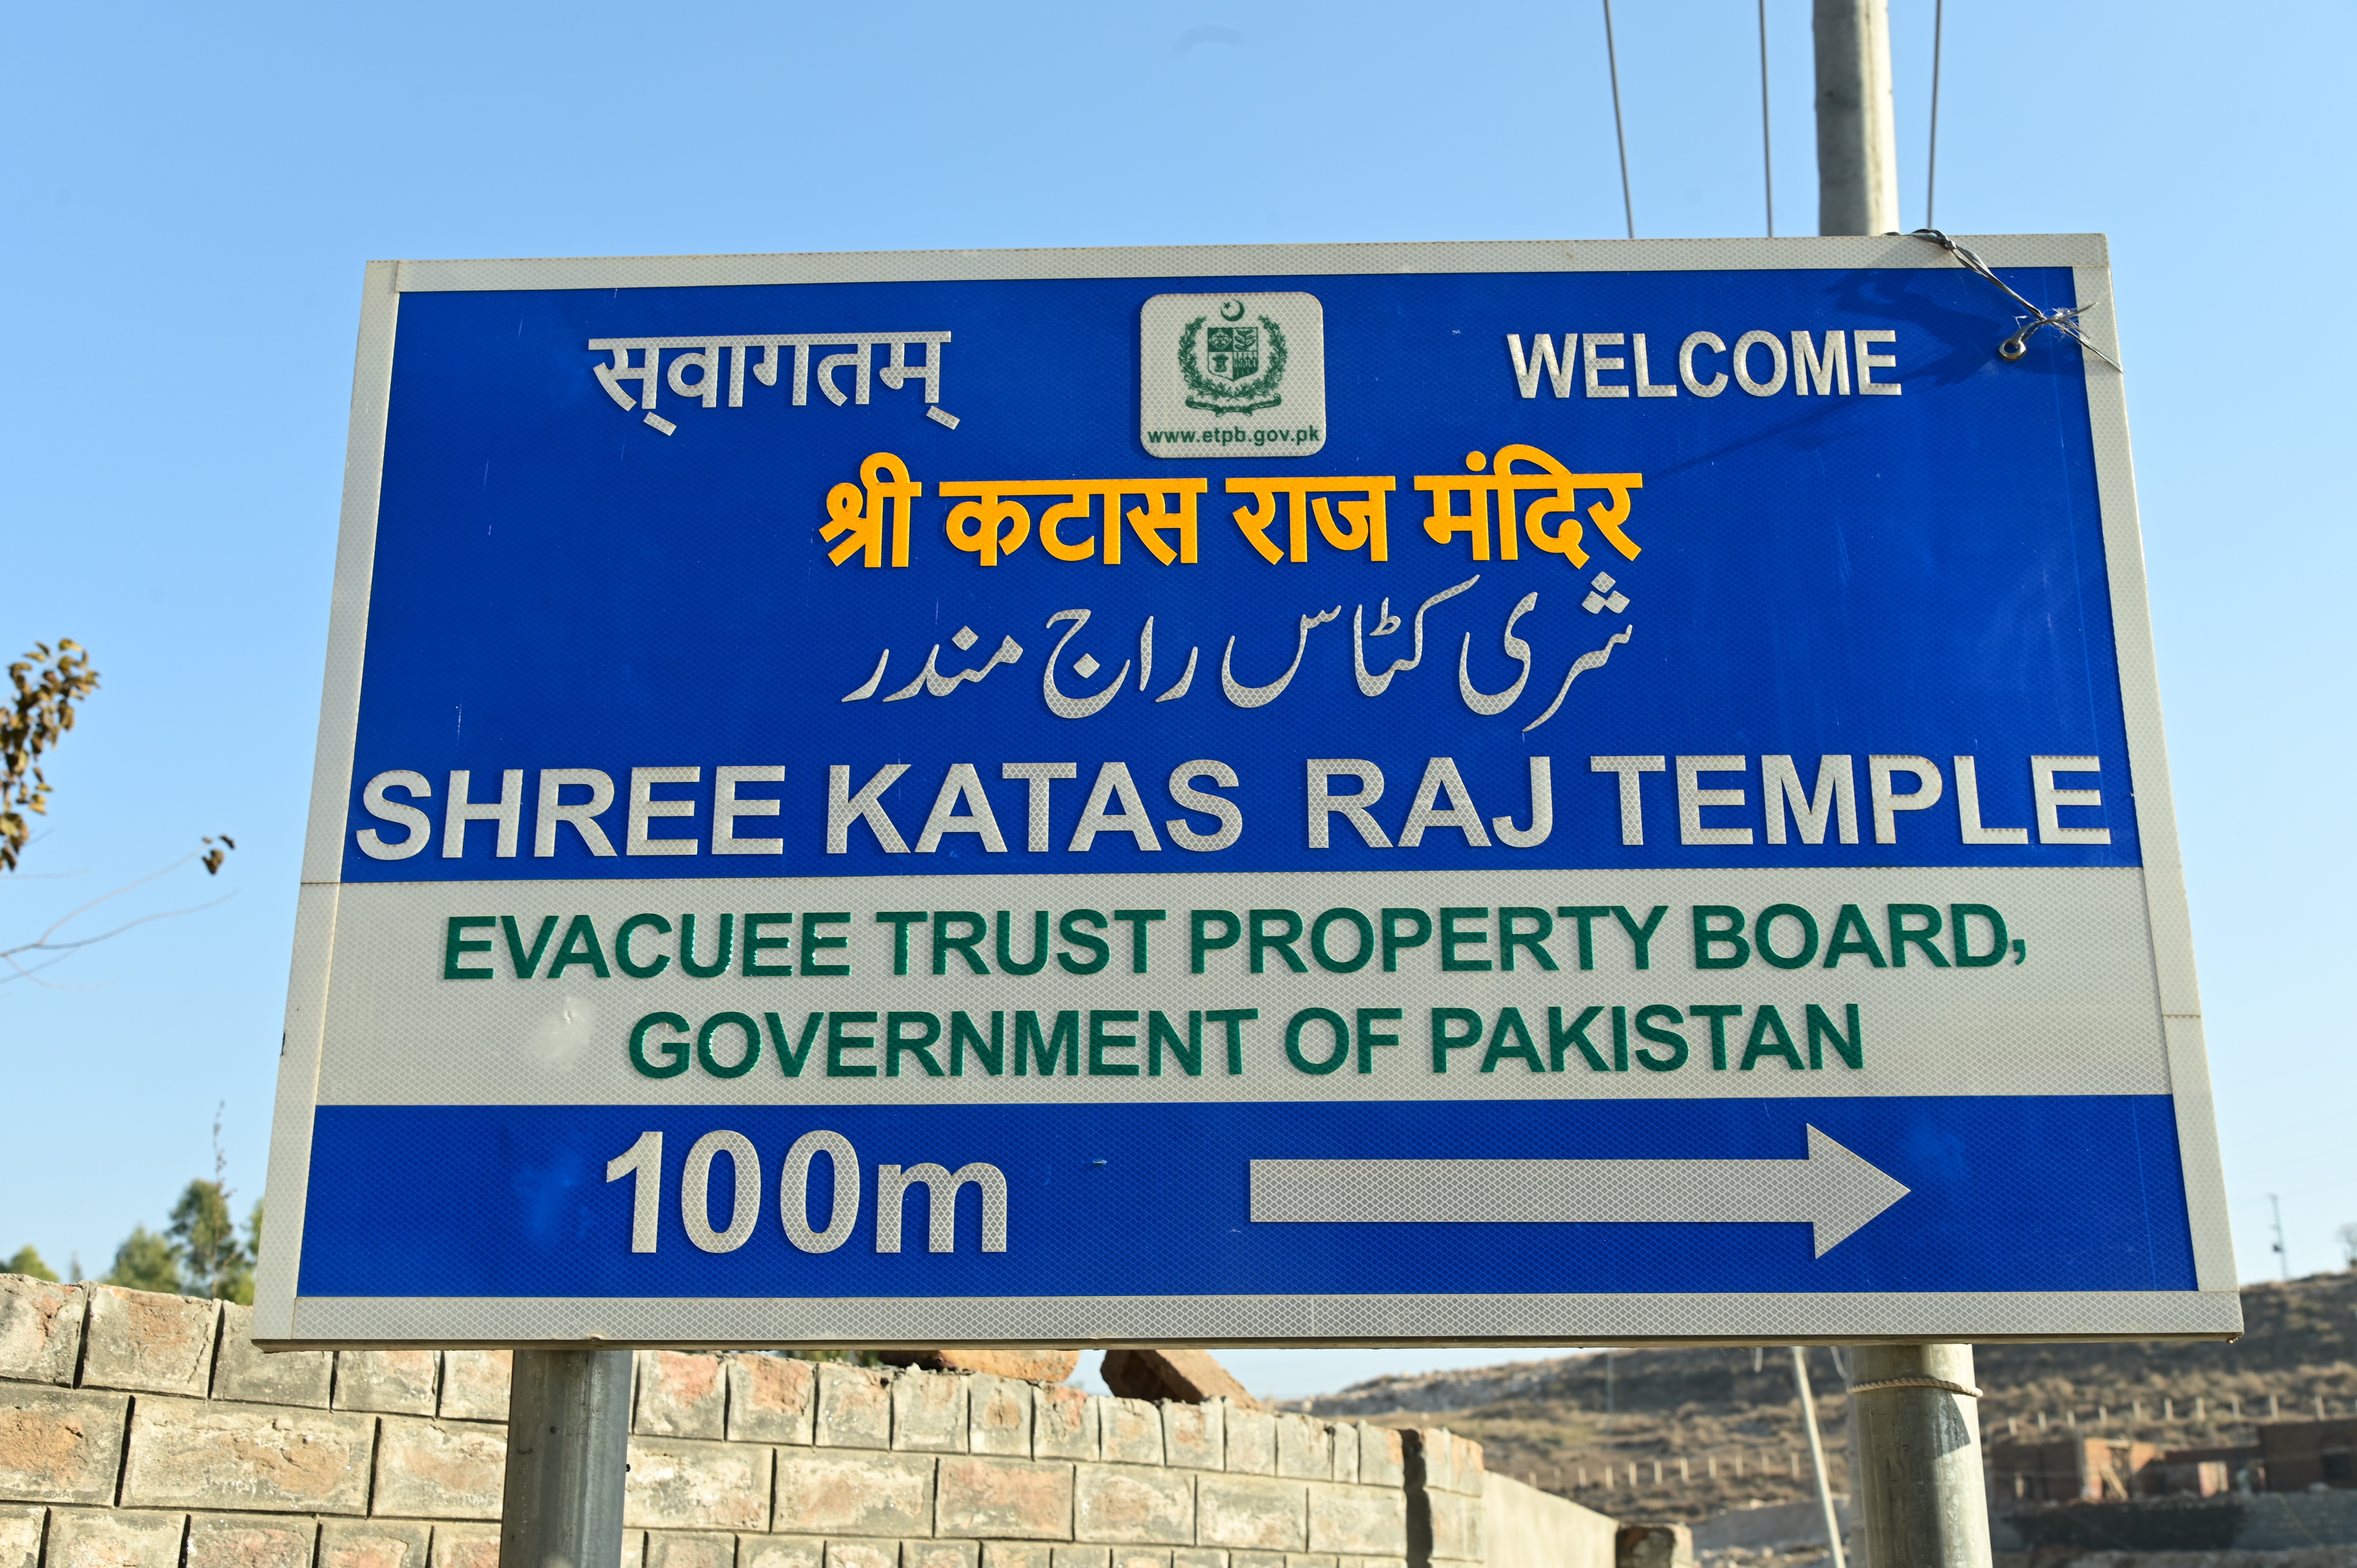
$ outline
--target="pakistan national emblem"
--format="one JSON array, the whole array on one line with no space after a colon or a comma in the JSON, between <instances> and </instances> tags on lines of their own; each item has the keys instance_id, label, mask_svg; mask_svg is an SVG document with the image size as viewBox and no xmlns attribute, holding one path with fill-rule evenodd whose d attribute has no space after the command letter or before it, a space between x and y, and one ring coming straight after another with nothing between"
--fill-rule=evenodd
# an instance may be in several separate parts
<instances>
[{"instance_id":1,"label":"pakistan national emblem","mask_svg":"<svg viewBox=\"0 0 2357 1568\"><path fill-rule=\"evenodd\" d=\"M1255 459L1306 457L1323 448L1327 438L1327 382L1324 308L1317 295L1302 291L1230 291L1154 295L1140 304L1137 338L1138 444L1158 458L1187 461L1249 454Z\"/></svg>"},{"instance_id":2,"label":"pakistan national emblem","mask_svg":"<svg viewBox=\"0 0 2357 1568\"><path fill-rule=\"evenodd\" d=\"M1265 314L1250 317L1241 300L1230 300L1219 307L1216 325L1211 316L1197 316L1182 328L1177 350L1178 366L1187 388L1186 406L1215 413L1248 414L1280 405L1284 401L1279 390L1285 375L1288 353L1286 336L1276 321Z\"/></svg>"}]
</instances>

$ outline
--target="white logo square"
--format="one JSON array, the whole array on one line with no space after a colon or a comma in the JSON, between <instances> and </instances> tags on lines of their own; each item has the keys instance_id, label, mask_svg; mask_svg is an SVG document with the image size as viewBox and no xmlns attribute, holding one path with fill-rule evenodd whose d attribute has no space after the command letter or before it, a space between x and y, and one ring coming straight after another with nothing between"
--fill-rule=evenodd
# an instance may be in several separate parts
<instances>
[{"instance_id":1,"label":"white logo square","mask_svg":"<svg viewBox=\"0 0 2357 1568\"><path fill-rule=\"evenodd\" d=\"M1322 305L1315 295L1296 292L1156 295L1141 307L1141 442L1157 457L1199 459L1209 456L1301 456L1319 451L1327 436Z\"/></svg>"}]
</instances>

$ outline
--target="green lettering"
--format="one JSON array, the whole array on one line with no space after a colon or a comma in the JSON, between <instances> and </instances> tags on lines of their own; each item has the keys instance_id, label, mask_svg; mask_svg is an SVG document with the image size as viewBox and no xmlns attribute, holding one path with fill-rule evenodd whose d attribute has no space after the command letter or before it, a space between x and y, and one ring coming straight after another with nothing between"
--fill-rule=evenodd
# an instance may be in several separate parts
<instances>
[{"instance_id":1,"label":"green lettering","mask_svg":"<svg viewBox=\"0 0 2357 1568\"><path fill-rule=\"evenodd\" d=\"M809 1014L797 1044L785 1029L780 1014L767 1011L762 1016L770 1045L783 1072L789 1077L799 1078L813 1046L824 1015L815 1012Z\"/></svg>"},{"instance_id":2,"label":"green lettering","mask_svg":"<svg viewBox=\"0 0 2357 1568\"><path fill-rule=\"evenodd\" d=\"M1421 909L1387 908L1381 911L1383 969L1383 972L1396 972L1396 953L1405 949L1423 946L1429 940L1432 931L1432 921ZM1404 929L1402 921L1412 923Z\"/></svg>"},{"instance_id":3,"label":"green lettering","mask_svg":"<svg viewBox=\"0 0 2357 1568\"><path fill-rule=\"evenodd\" d=\"M1231 911L1221 909L1195 909L1190 912L1190 973L1205 973L1205 956L1211 951L1233 948L1241 940L1243 928L1240 918Z\"/></svg>"},{"instance_id":4,"label":"green lettering","mask_svg":"<svg viewBox=\"0 0 2357 1568\"><path fill-rule=\"evenodd\" d=\"M1163 1012L1154 1009L1147 1014L1148 1076L1161 1076L1163 1051L1167 1046L1178 1067L1189 1077L1200 1076L1201 1071L1201 1036L1202 1015L1200 1010L1191 1010L1188 1015L1188 1031L1183 1038Z\"/></svg>"},{"instance_id":5,"label":"green lettering","mask_svg":"<svg viewBox=\"0 0 2357 1568\"><path fill-rule=\"evenodd\" d=\"M843 1058L844 1051L873 1049L877 1042L874 1037L846 1035L845 1025L874 1024L879 1019L877 1012L832 1012L828 1014L826 1070L827 1077L877 1077L877 1069L872 1064L847 1064Z\"/></svg>"},{"instance_id":6,"label":"green lettering","mask_svg":"<svg viewBox=\"0 0 2357 1568\"><path fill-rule=\"evenodd\" d=\"M1949 961L1935 943L1943 926L1941 915L1933 906L1915 904L1893 904L1887 907L1891 959L1895 967L1906 967L1908 946L1917 946L1935 968L1949 968ZM1921 918L1921 925L1910 925L1910 918Z\"/></svg>"},{"instance_id":7,"label":"green lettering","mask_svg":"<svg viewBox=\"0 0 2357 1568\"><path fill-rule=\"evenodd\" d=\"M642 965L634 961L631 951L631 938L640 929L651 929L661 935L668 935L673 928L667 918L651 913L640 913L627 918L617 930L614 961L624 973L634 978L650 978L659 974L671 966L672 959L668 953L657 954L651 962Z\"/></svg>"},{"instance_id":8,"label":"green lettering","mask_svg":"<svg viewBox=\"0 0 2357 1568\"><path fill-rule=\"evenodd\" d=\"M1546 1071L1519 1010L1512 1005L1501 1008L1490 1037L1480 1069L1484 1073L1491 1072L1503 1059L1523 1059L1533 1073Z\"/></svg>"},{"instance_id":9,"label":"green lettering","mask_svg":"<svg viewBox=\"0 0 2357 1568\"><path fill-rule=\"evenodd\" d=\"M1038 1063L1039 1077L1052 1076L1060 1058L1066 1076L1078 1076L1079 1013L1075 1010L1058 1011L1049 1034L1043 1037L1037 1011L1019 1011L1015 1014L1014 1046L1014 1069L1016 1076L1027 1076L1031 1063Z\"/></svg>"},{"instance_id":10,"label":"green lettering","mask_svg":"<svg viewBox=\"0 0 2357 1568\"><path fill-rule=\"evenodd\" d=\"M1488 945L1490 939L1487 931L1459 931L1455 925L1459 918L1486 919L1490 912L1487 907L1447 907L1439 909L1440 926L1441 969L1445 972L1488 972L1494 966L1490 959L1459 959L1457 948L1466 945Z\"/></svg>"},{"instance_id":11,"label":"green lettering","mask_svg":"<svg viewBox=\"0 0 2357 1568\"><path fill-rule=\"evenodd\" d=\"M1250 937L1248 972L1254 974L1264 973L1265 953L1275 951L1292 973L1306 973L1308 966L1294 950L1303 931L1301 917L1292 909L1261 908L1247 912Z\"/></svg>"},{"instance_id":12,"label":"green lettering","mask_svg":"<svg viewBox=\"0 0 2357 1568\"><path fill-rule=\"evenodd\" d=\"M905 977L909 972L910 927L926 921L928 912L920 910L886 910L877 912L874 917L876 923L891 925L894 929L893 974Z\"/></svg>"},{"instance_id":13,"label":"green lettering","mask_svg":"<svg viewBox=\"0 0 2357 1568\"><path fill-rule=\"evenodd\" d=\"M965 1051L970 1047L985 1072L994 1077L1003 1075L1005 1063L1004 1042L1004 1012L993 1011L990 1015L990 1031L987 1040L983 1036L967 1012L956 1011L951 1015L950 1039L951 1076L963 1076Z\"/></svg>"},{"instance_id":14,"label":"green lettering","mask_svg":"<svg viewBox=\"0 0 2357 1568\"><path fill-rule=\"evenodd\" d=\"M1568 1027L1565 1026L1562 1007L1550 1007L1548 1015L1550 1042L1549 1054L1549 1070L1560 1072L1565 1069L1566 1048L1576 1047L1590 1069L1599 1072L1610 1071L1609 1066L1586 1034L1587 1027L1603 1015L1603 1007L1592 1005L1585 1008Z\"/></svg>"},{"instance_id":15,"label":"green lettering","mask_svg":"<svg viewBox=\"0 0 2357 1568\"><path fill-rule=\"evenodd\" d=\"M1374 956L1376 941L1373 927L1362 912L1348 908L1335 908L1322 912L1311 926L1309 942L1312 955L1322 969L1330 972L1351 973L1364 968ZM1355 955L1347 960L1338 960L1331 955L1328 942L1329 932L1337 925L1349 925L1356 934Z\"/></svg>"},{"instance_id":16,"label":"green lettering","mask_svg":"<svg viewBox=\"0 0 2357 1568\"><path fill-rule=\"evenodd\" d=\"M500 916L500 922L516 978L528 980L533 974L557 924L557 917L552 915L544 918L533 941L527 950L522 942L516 921L512 916Z\"/></svg>"},{"instance_id":17,"label":"green lettering","mask_svg":"<svg viewBox=\"0 0 2357 1568\"><path fill-rule=\"evenodd\" d=\"M1358 1072L1363 1075L1372 1072L1372 1049L1381 1047L1396 1047L1402 1043L1400 1036L1378 1031L1372 1026L1378 1022L1398 1022L1404 1018L1403 1009L1396 1007L1358 1008L1355 1020L1358 1047Z\"/></svg>"},{"instance_id":18,"label":"green lettering","mask_svg":"<svg viewBox=\"0 0 2357 1568\"><path fill-rule=\"evenodd\" d=\"M1513 972L1517 947L1527 950L1543 972L1555 972L1559 966L1543 944L1554 929L1554 918L1543 908L1524 907L1501 907L1498 913L1501 971ZM1519 922L1528 920L1534 928L1526 931L1516 929Z\"/></svg>"},{"instance_id":19,"label":"green lettering","mask_svg":"<svg viewBox=\"0 0 2357 1568\"><path fill-rule=\"evenodd\" d=\"M716 957L710 965L699 963L694 954L695 918L693 914L683 914L680 928L681 934L679 961L683 972L695 978L711 978L726 972L730 966L734 945L734 916L725 912L719 918L719 929ZM565 960L561 950L556 962L560 967ZM552 966L552 979L557 970ZM568 931L567 944L572 940Z\"/></svg>"},{"instance_id":20,"label":"green lettering","mask_svg":"<svg viewBox=\"0 0 2357 1568\"><path fill-rule=\"evenodd\" d=\"M1148 952L1147 926L1167 918L1167 910L1133 908L1113 910L1114 920L1130 924L1132 930L1132 973L1145 973L1148 972Z\"/></svg>"},{"instance_id":21,"label":"green lettering","mask_svg":"<svg viewBox=\"0 0 2357 1568\"><path fill-rule=\"evenodd\" d=\"M1140 1015L1135 1010L1092 1010L1089 1014L1087 1070L1091 1076L1138 1076L1141 1069L1135 1063L1107 1061L1103 1054L1107 1049L1137 1047L1139 1038L1134 1035L1116 1035L1106 1032L1104 1026L1109 1023L1137 1023Z\"/></svg>"},{"instance_id":22,"label":"green lettering","mask_svg":"<svg viewBox=\"0 0 2357 1568\"><path fill-rule=\"evenodd\" d=\"M760 1056L760 1028L751 1017L738 1012L722 1012L708 1018L698 1031L695 1045L696 1058L708 1074L722 1079L735 1079L749 1072ZM742 1031L746 1042L740 1058L732 1065L724 1067L716 1060L711 1047L715 1035L722 1026L734 1026Z\"/></svg>"},{"instance_id":23,"label":"green lettering","mask_svg":"<svg viewBox=\"0 0 2357 1568\"><path fill-rule=\"evenodd\" d=\"M1001 909L996 916L996 956L1001 972L1017 975L1029 975L1039 972L1044 966L1049 956L1049 916L1047 910L1036 910L1033 917L1032 956L1027 961L1017 962L1011 954L1011 912Z\"/></svg>"},{"instance_id":24,"label":"green lettering","mask_svg":"<svg viewBox=\"0 0 2357 1568\"><path fill-rule=\"evenodd\" d=\"M1787 903L1771 905L1761 911L1753 927L1758 954L1764 962L1780 969L1795 970L1807 966L1816 955L1819 940L1819 930L1813 915L1803 908ZM1788 954L1777 952L1770 940L1770 926L1779 919L1792 920L1799 926L1802 935L1801 944L1797 951Z\"/></svg>"},{"instance_id":25,"label":"green lettering","mask_svg":"<svg viewBox=\"0 0 2357 1568\"><path fill-rule=\"evenodd\" d=\"M1843 956L1865 956L1876 969L1888 967L1887 961L1857 904L1846 904L1841 907L1830 939L1826 945L1824 967L1834 970Z\"/></svg>"},{"instance_id":26,"label":"green lettering","mask_svg":"<svg viewBox=\"0 0 2357 1568\"><path fill-rule=\"evenodd\" d=\"M1480 1040L1483 1031L1480 1014L1469 1008L1442 1007L1430 1010L1429 1022L1433 1070L1437 1073L1448 1072L1448 1052L1464 1048ZM1461 1035L1451 1026L1460 1025L1464 1027Z\"/></svg>"},{"instance_id":27,"label":"green lettering","mask_svg":"<svg viewBox=\"0 0 2357 1568\"><path fill-rule=\"evenodd\" d=\"M1241 1026L1242 1022L1256 1020L1259 1015L1256 1008L1207 1010L1203 1015L1207 1022L1222 1025L1225 1032L1225 1049L1227 1070L1232 1075L1242 1075L1243 1068Z\"/></svg>"},{"instance_id":28,"label":"green lettering","mask_svg":"<svg viewBox=\"0 0 2357 1568\"><path fill-rule=\"evenodd\" d=\"M987 975L990 972L975 948L989 933L989 925L978 912L944 910L932 913L932 940L931 971L936 976L947 973L947 959L952 950L963 959L970 975ZM952 924L960 929L952 931Z\"/></svg>"},{"instance_id":29,"label":"green lettering","mask_svg":"<svg viewBox=\"0 0 2357 1568\"><path fill-rule=\"evenodd\" d=\"M1349 1058L1351 1053L1349 1026L1340 1015L1328 1009L1312 1007L1296 1013L1287 1025L1285 1039L1285 1051L1288 1061L1300 1071L1313 1075L1325 1075L1337 1070ZM1306 1026L1314 1023L1326 1025L1332 1032L1332 1048L1329 1055L1320 1059L1308 1058L1301 1050L1301 1037Z\"/></svg>"},{"instance_id":30,"label":"green lettering","mask_svg":"<svg viewBox=\"0 0 2357 1568\"><path fill-rule=\"evenodd\" d=\"M1067 951L1056 954L1058 963L1065 972L1076 975L1087 975L1102 972L1110 961L1111 950L1108 943L1083 927L1101 931L1109 928L1103 913L1084 908L1067 911L1059 923L1059 932L1065 941L1090 956L1077 959Z\"/></svg>"},{"instance_id":31,"label":"green lettering","mask_svg":"<svg viewBox=\"0 0 2357 1568\"><path fill-rule=\"evenodd\" d=\"M590 917L585 914L576 916L569 924L563 940L550 964L547 979L557 980L567 967L578 964L587 964L597 978L610 978L610 972Z\"/></svg>"},{"instance_id":32,"label":"green lettering","mask_svg":"<svg viewBox=\"0 0 2357 1568\"><path fill-rule=\"evenodd\" d=\"M1731 906L1696 905L1691 908L1695 968L1703 970L1731 970L1742 967L1750 958L1750 944L1742 934L1747 923L1742 911ZM1731 950L1728 956L1719 956L1715 950L1723 946Z\"/></svg>"},{"instance_id":33,"label":"green lettering","mask_svg":"<svg viewBox=\"0 0 2357 1568\"><path fill-rule=\"evenodd\" d=\"M1668 906L1661 905L1653 908L1647 919L1641 925L1636 922L1626 907L1613 906L1612 912L1632 943L1633 968L1641 971L1650 969L1650 943L1667 911Z\"/></svg>"},{"instance_id":34,"label":"green lettering","mask_svg":"<svg viewBox=\"0 0 2357 1568\"><path fill-rule=\"evenodd\" d=\"M813 955L821 950L846 949L848 945L848 935L830 936L823 934L816 929L828 924L848 925L852 917L847 912L806 913L802 918L803 938L803 957L801 972L806 977L829 976L846 976L851 972L848 963L832 964L814 961Z\"/></svg>"},{"instance_id":35,"label":"green lettering","mask_svg":"<svg viewBox=\"0 0 2357 1568\"><path fill-rule=\"evenodd\" d=\"M1977 904L1954 904L1950 907L1950 932L1956 968L1989 967L1998 964L2009 950L2010 941L2007 925L2001 914L1992 907ZM1971 918L1985 920L1990 928L1993 943L1986 953L1976 954L1972 951L1966 924Z\"/></svg>"},{"instance_id":36,"label":"green lettering","mask_svg":"<svg viewBox=\"0 0 2357 1568\"><path fill-rule=\"evenodd\" d=\"M915 1057L928 1077L945 1076L931 1049L942 1034L940 1020L928 1011L894 1011L887 1014L884 1041L886 1048L885 1077L899 1077L899 1059L904 1053ZM912 1036L903 1033L904 1027L913 1026L920 1031Z\"/></svg>"},{"instance_id":37,"label":"green lettering","mask_svg":"<svg viewBox=\"0 0 2357 1568\"><path fill-rule=\"evenodd\" d=\"M490 951L491 944L488 938L479 941L464 940L463 934L466 930L494 926L497 922L493 917L452 917L447 922L444 978L450 980L493 979L493 972L489 966L467 967L462 964L463 956L471 953Z\"/></svg>"},{"instance_id":38,"label":"green lettering","mask_svg":"<svg viewBox=\"0 0 2357 1568\"><path fill-rule=\"evenodd\" d=\"M1726 1019L1741 1015L1744 1010L1743 1006L1729 1004L1690 1004L1687 1011L1692 1017L1707 1019L1709 1024L1711 1063L1713 1070L1725 1070L1727 1065L1727 1055Z\"/></svg>"},{"instance_id":39,"label":"green lettering","mask_svg":"<svg viewBox=\"0 0 2357 1568\"><path fill-rule=\"evenodd\" d=\"M629 1037L628 1053L633 1067L644 1076L656 1079L668 1079L683 1073L690 1064L691 1052L685 1036L689 1026L685 1018L674 1013L658 1012L644 1015L633 1027ZM647 1054L648 1034L658 1026L678 1033L683 1038L655 1042L658 1051L664 1058L661 1065L650 1060Z\"/></svg>"},{"instance_id":40,"label":"green lettering","mask_svg":"<svg viewBox=\"0 0 2357 1568\"><path fill-rule=\"evenodd\" d=\"M1808 1045L1809 1066L1813 1069L1822 1068L1821 1043L1830 1043L1838 1058L1852 1069L1861 1069L1863 1063L1863 1038L1859 1007L1855 1004L1845 1004L1846 1029L1836 1029L1829 1015L1816 1004L1806 1004L1804 1017Z\"/></svg>"},{"instance_id":41,"label":"green lettering","mask_svg":"<svg viewBox=\"0 0 2357 1568\"><path fill-rule=\"evenodd\" d=\"M1557 918L1574 920L1577 928L1577 961L1579 970L1591 971L1594 966L1593 921L1615 913L1613 907L1602 906L1564 906L1555 910ZM1650 926L1647 929L1648 940L1651 929Z\"/></svg>"},{"instance_id":42,"label":"green lettering","mask_svg":"<svg viewBox=\"0 0 2357 1568\"><path fill-rule=\"evenodd\" d=\"M765 950L784 949L791 944L791 936L765 937L760 933L769 926L790 926L794 917L788 913L748 913L743 918L744 950L741 972L748 977L785 977L793 974L791 963L768 964L760 961L759 954Z\"/></svg>"},{"instance_id":43,"label":"green lettering","mask_svg":"<svg viewBox=\"0 0 2357 1568\"><path fill-rule=\"evenodd\" d=\"M1640 1009L1634 1016L1635 1030L1642 1039L1670 1048L1660 1058L1651 1049L1641 1047L1635 1053L1638 1063L1651 1071L1663 1072L1674 1070L1683 1066L1689 1058L1688 1044L1683 1036L1665 1026L1683 1023L1683 1015L1675 1007L1654 1004Z\"/></svg>"},{"instance_id":44,"label":"green lettering","mask_svg":"<svg viewBox=\"0 0 2357 1568\"><path fill-rule=\"evenodd\" d=\"M1764 1057L1779 1057L1795 1070L1803 1070L1803 1062L1777 1008L1772 1005L1763 1005L1758 1009L1740 1066L1741 1070L1750 1071L1756 1061Z\"/></svg>"}]
</instances>

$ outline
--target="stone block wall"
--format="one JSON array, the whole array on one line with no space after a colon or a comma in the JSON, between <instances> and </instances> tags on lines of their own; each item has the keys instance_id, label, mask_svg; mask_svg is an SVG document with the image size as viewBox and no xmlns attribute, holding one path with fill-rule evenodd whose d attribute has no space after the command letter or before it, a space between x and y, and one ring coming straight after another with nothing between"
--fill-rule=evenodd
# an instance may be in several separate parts
<instances>
[{"instance_id":1,"label":"stone block wall","mask_svg":"<svg viewBox=\"0 0 2357 1568\"><path fill-rule=\"evenodd\" d=\"M1405 1432L1211 1404L1148 1403L983 1375L877 1369L767 1356L650 1351L638 1354L622 1568L1545 1568L1486 1557L1480 1449L1441 1432ZM256 1352L247 1309L212 1302L0 1275L0 1568L494 1568L504 1466L509 1356L502 1351Z\"/></svg>"},{"instance_id":2,"label":"stone block wall","mask_svg":"<svg viewBox=\"0 0 2357 1568\"><path fill-rule=\"evenodd\" d=\"M1620 1528L1616 1520L1502 1475L1490 1475L1485 1482L1483 1500L1484 1561L1487 1568L1615 1568L1620 1558Z\"/></svg>"}]
</instances>

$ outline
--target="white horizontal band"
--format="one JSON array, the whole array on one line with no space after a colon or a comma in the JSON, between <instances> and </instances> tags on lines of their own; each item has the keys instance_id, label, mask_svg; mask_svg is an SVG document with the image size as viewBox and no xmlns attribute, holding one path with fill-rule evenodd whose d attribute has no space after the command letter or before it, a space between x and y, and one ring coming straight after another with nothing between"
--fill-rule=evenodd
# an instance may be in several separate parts
<instances>
[{"instance_id":1,"label":"white horizontal band","mask_svg":"<svg viewBox=\"0 0 2357 1568\"><path fill-rule=\"evenodd\" d=\"M1278 1346L1488 1345L1578 1346L1695 1341L1760 1344L2233 1337L2243 1328L2239 1295L2232 1289L2213 1292L1900 1293L1706 1293L1607 1294L963 1297L940 1298L298 1298L286 1331L256 1333L274 1346L583 1344L765 1348L963 1344L1081 1347L1135 1345Z\"/></svg>"},{"instance_id":2,"label":"white horizontal band","mask_svg":"<svg viewBox=\"0 0 2357 1568\"><path fill-rule=\"evenodd\" d=\"M402 292L1124 277L1157 278L1531 272L1733 271L1812 268L1955 269L1956 263L1938 247L1907 236L1768 239L1518 241L1001 250L487 260L408 261L393 263ZM1960 236L1991 265L2105 267L2109 258L2104 235Z\"/></svg>"}]
</instances>

